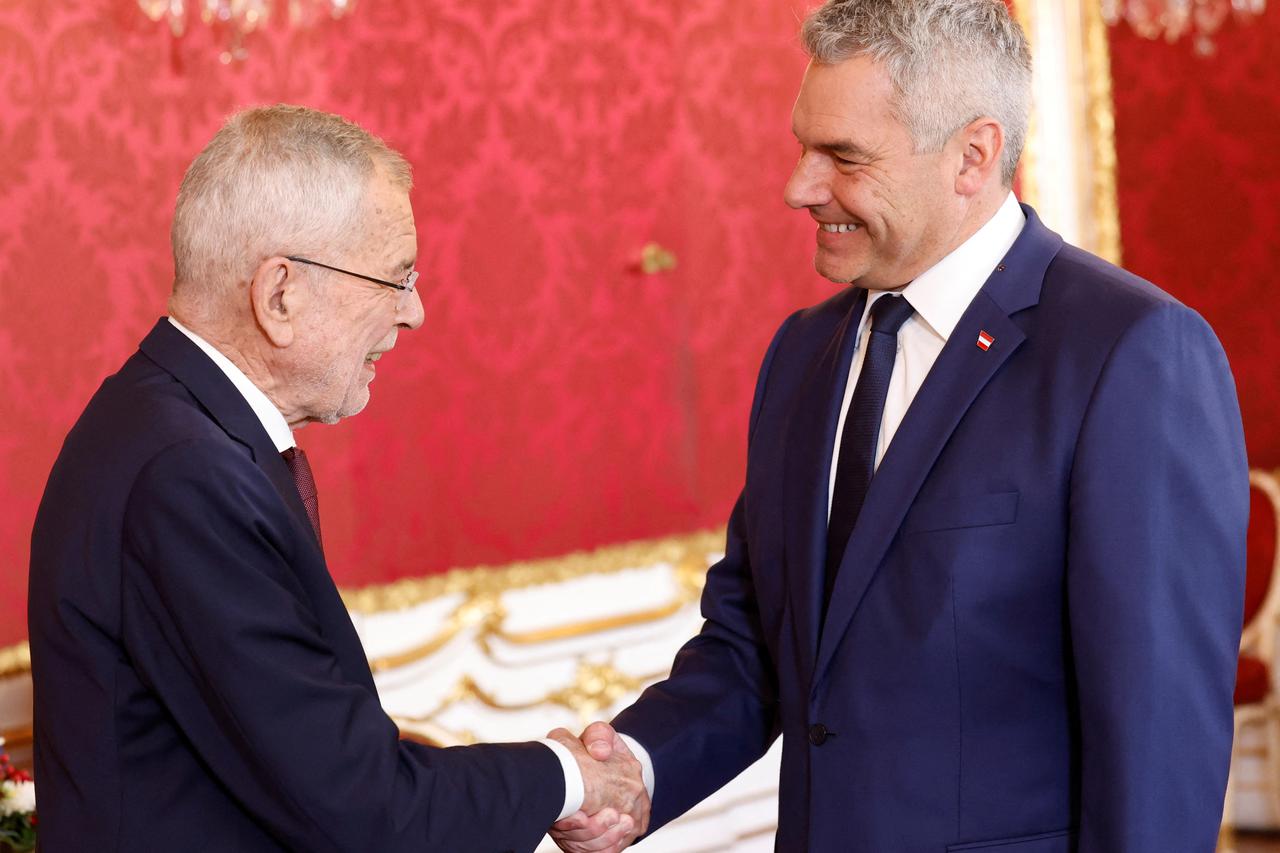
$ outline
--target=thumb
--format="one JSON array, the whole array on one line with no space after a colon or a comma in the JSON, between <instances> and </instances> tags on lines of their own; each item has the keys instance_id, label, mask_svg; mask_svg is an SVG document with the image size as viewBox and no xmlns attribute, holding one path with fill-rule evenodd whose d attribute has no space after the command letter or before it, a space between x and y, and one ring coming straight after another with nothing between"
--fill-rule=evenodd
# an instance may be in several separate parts
<instances>
[{"instance_id":1,"label":"thumb","mask_svg":"<svg viewBox=\"0 0 1280 853\"><path fill-rule=\"evenodd\" d=\"M582 732L581 740L587 751L594 759L601 761L608 760L614 752L616 743L620 742L612 726L604 722L594 722Z\"/></svg>"},{"instance_id":2,"label":"thumb","mask_svg":"<svg viewBox=\"0 0 1280 853\"><path fill-rule=\"evenodd\" d=\"M615 731L613 736L612 747L612 752L627 757L634 757L631 751L623 737Z\"/></svg>"}]
</instances>

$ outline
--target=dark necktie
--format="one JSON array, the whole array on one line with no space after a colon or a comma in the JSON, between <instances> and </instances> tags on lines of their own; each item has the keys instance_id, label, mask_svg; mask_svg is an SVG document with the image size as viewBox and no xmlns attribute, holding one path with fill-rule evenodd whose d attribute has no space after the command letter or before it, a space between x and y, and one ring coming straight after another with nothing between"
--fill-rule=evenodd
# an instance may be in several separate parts
<instances>
[{"instance_id":1,"label":"dark necktie","mask_svg":"<svg viewBox=\"0 0 1280 853\"><path fill-rule=\"evenodd\" d=\"M906 299L898 296L886 295L876 300L870 309L871 321L862 366L846 418L842 435L828 528L823 607L825 613L848 541L855 526L874 472L877 444L887 393L896 355L898 330L915 311Z\"/></svg>"},{"instance_id":2,"label":"dark necktie","mask_svg":"<svg viewBox=\"0 0 1280 853\"><path fill-rule=\"evenodd\" d=\"M294 482L318 541L323 549L318 505L318 495L312 471L305 454L301 448L294 447L283 451L282 455L293 477Z\"/></svg>"}]
</instances>

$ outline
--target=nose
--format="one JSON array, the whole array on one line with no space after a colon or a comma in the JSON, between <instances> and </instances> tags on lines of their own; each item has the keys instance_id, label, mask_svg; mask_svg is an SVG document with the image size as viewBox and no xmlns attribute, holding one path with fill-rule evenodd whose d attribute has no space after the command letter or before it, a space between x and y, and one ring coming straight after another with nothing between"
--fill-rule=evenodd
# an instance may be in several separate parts
<instances>
[{"instance_id":1,"label":"nose","mask_svg":"<svg viewBox=\"0 0 1280 853\"><path fill-rule=\"evenodd\" d=\"M418 289L416 287L397 307L397 324L411 330L418 328L424 323L425 313Z\"/></svg>"},{"instance_id":2,"label":"nose","mask_svg":"<svg viewBox=\"0 0 1280 853\"><path fill-rule=\"evenodd\" d=\"M791 207L795 209L820 206L831 201L830 182L830 168L826 158L819 153L810 151L802 154L795 167L784 189L784 201Z\"/></svg>"}]
</instances>

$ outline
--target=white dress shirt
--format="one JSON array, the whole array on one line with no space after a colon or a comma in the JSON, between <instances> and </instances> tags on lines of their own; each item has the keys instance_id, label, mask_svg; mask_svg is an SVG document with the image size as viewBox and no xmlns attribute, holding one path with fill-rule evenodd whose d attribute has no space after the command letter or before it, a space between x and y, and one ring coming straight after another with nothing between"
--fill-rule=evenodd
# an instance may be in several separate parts
<instances>
[{"instance_id":1,"label":"white dress shirt","mask_svg":"<svg viewBox=\"0 0 1280 853\"><path fill-rule=\"evenodd\" d=\"M254 412L278 451L282 452L296 446L292 431L283 415L263 392L227 357L208 342L170 316L168 322L186 336L212 360L234 385Z\"/></svg>"},{"instance_id":2,"label":"white dress shirt","mask_svg":"<svg viewBox=\"0 0 1280 853\"><path fill-rule=\"evenodd\" d=\"M887 392L874 463L877 468L915 396L962 316L987 279L1015 242L1025 224L1025 215L1011 192L995 214L970 238L906 286L895 292L907 299L916 311L899 329L896 356ZM858 337L844 394L833 451L829 480L828 510L830 514L843 429L866 352L866 332L870 325L870 309L873 303L890 291L869 292L858 329Z\"/></svg>"},{"instance_id":3,"label":"white dress shirt","mask_svg":"<svg viewBox=\"0 0 1280 853\"><path fill-rule=\"evenodd\" d=\"M270 400L231 360L205 340L170 316L168 321L200 348L227 377L241 394L256 415L278 451L282 452L296 446L292 431L283 415ZM583 779L576 760L568 749L558 742L548 739L538 741L549 747L560 761L565 780L565 799L562 811L557 820L573 814L582 806L585 796Z\"/></svg>"},{"instance_id":4,"label":"white dress shirt","mask_svg":"<svg viewBox=\"0 0 1280 853\"><path fill-rule=\"evenodd\" d=\"M881 423L875 460L877 467L921 385L963 314L988 278L1019 236L1025 224L1025 215L1011 192L995 214L974 235L913 281L896 292L908 299L916 312L898 331L898 346ZM865 355L865 334L870 325L869 312L874 301L890 291L869 293L858 329L858 337L844 394L831 464L828 498L829 516L843 428ZM644 769L645 783L652 799L655 780L651 758L643 746L624 734L626 741Z\"/></svg>"}]
</instances>

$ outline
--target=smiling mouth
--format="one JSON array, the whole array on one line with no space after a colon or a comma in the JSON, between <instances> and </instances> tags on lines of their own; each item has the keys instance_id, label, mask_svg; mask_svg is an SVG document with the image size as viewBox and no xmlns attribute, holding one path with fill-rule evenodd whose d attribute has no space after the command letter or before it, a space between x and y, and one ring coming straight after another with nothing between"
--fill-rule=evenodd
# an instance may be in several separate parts
<instances>
[{"instance_id":1,"label":"smiling mouth","mask_svg":"<svg viewBox=\"0 0 1280 853\"><path fill-rule=\"evenodd\" d=\"M383 354L382 352L374 352L367 355L364 360L366 364L371 364L379 360Z\"/></svg>"},{"instance_id":2,"label":"smiling mouth","mask_svg":"<svg viewBox=\"0 0 1280 853\"><path fill-rule=\"evenodd\" d=\"M859 226L855 224L843 223L819 223L819 226L822 231L829 233L846 233L858 230Z\"/></svg>"}]
</instances>

